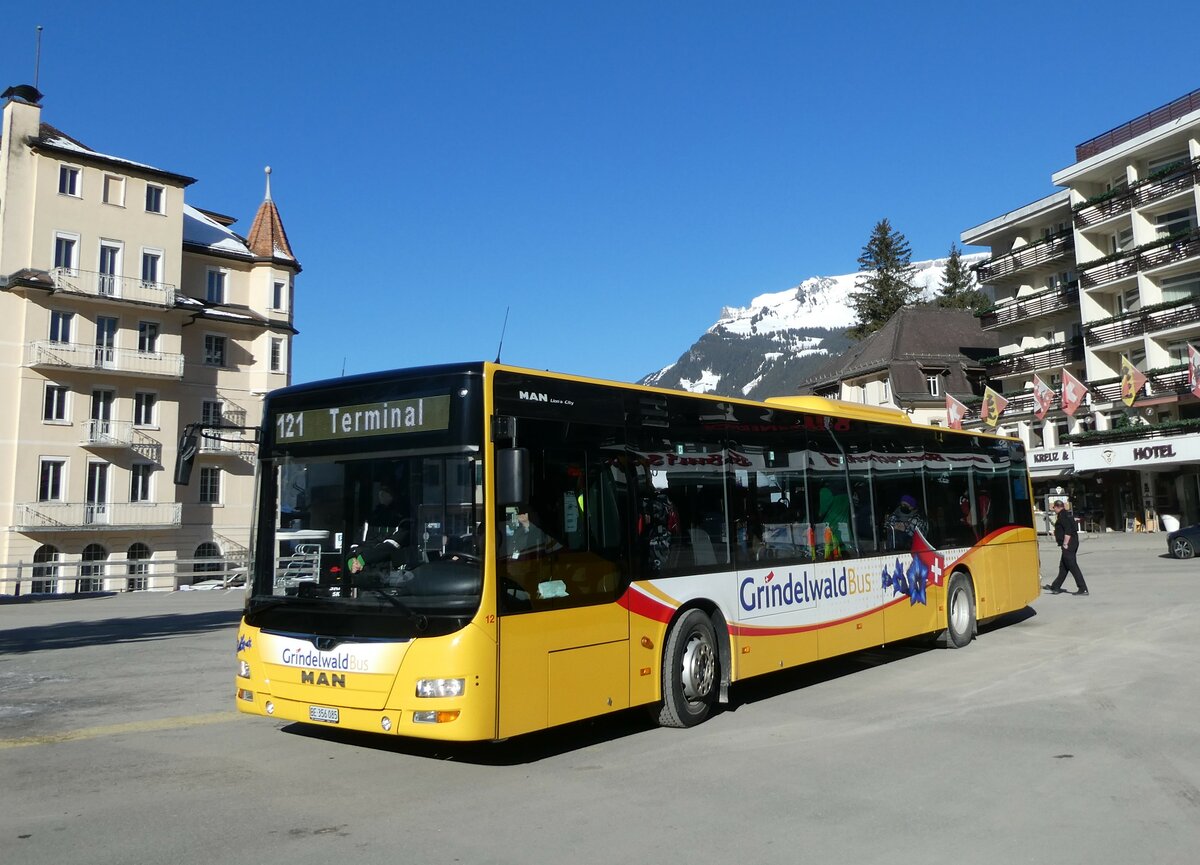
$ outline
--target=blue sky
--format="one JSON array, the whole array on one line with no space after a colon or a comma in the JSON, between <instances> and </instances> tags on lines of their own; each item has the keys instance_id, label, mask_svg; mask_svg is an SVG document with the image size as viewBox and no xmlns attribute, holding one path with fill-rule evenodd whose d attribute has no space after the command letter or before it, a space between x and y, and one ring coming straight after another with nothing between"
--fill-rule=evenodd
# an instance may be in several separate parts
<instances>
[{"instance_id":1,"label":"blue sky","mask_svg":"<svg viewBox=\"0 0 1200 865\"><path fill-rule=\"evenodd\" d=\"M1049 174L1073 162L1073 145L1199 87L1196 4L1149 12L1128 3L926 3L506 2L348 2L336 5L278 2L214 5L67 1L8 9L0 32L5 86L32 81L36 24L44 25L40 78L45 120L98 150L199 178L187 193L189 204L237 216L243 234L263 196L263 165L273 166L272 189L303 271L297 281L295 382L392 367L494 357L508 306L504 359L512 363L631 381L674 361L729 306L793 286L808 276L850 273L874 223L884 216L909 238L915 259L944 256L961 231L1053 191Z\"/></svg>"}]
</instances>

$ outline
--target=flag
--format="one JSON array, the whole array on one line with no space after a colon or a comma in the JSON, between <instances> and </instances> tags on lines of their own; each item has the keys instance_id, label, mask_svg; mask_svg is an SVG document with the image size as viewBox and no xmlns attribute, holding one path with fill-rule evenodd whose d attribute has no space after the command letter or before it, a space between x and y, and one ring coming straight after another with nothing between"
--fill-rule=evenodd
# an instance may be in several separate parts
<instances>
[{"instance_id":1,"label":"flag","mask_svg":"<svg viewBox=\"0 0 1200 865\"><path fill-rule=\"evenodd\" d=\"M1055 393L1053 389L1047 385L1035 374L1033 377L1033 394L1034 402L1036 407L1034 413L1038 420L1043 420L1047 413L1054 407L1055 397Z\"/></svg>"},{"instance_id":2,"label":"flag","mask_svg":"<svg viewBox=\"0 0 1200 865\"><path fill-rule=\"evenodd\" d=\"M981 409L981 417L985 424L992 428L996 427L1000 417L1009 401L988 387L986 386Z\"/></svg>"},{"instance_id":3,"label":"flag","mask_svg":"<svg viewBox=\"0 0 1200 865\"><path fill-rule=\"evenodd\" d=\"M949 428L956 429L962 429L962 422L967 409L964 404L947 393L946 400L947 424Z\"/></svg>"},{"instance_id":4,"label":"flag","mask_svg":"<svg viewBox=\"0 0 1200 865\"><path fill-rule=\"evenodd\" d=\"M1088 390L1084 384L1064 369L1062 376L1062 406L1066 414L1073 417L1088 394Z\"/></svg>"},{"instance_id":5,"label":"flag","mask_svg":"<svg viewBox=\"0 0 1200 865\"><path fill-rule=\"evenodd\" d=\"M1138 395L1147 382L1146 376L1122 354L1121 359L1121 399L1127 406L1132 407Z\"/></svg>"},{"instance_id":6,"label":"flag","mask_svg":"<svg viewBox=\"0 0 1200 865\"><path fill-rule=\"evenodd\" d=\"M1188 386L1192 393L1200 398L1200 352L1188 343Z\"/></svg>"}]
</instances>

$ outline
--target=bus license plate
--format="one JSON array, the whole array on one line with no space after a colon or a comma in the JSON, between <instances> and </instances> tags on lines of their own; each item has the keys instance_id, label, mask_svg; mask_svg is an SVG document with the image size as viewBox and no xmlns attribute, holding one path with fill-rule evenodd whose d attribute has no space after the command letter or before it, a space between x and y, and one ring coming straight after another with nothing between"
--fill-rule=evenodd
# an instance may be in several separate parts
<instances>
[{"instance_id":1,"label":"bus license plate","mask_svg":"<svg viewBox=\"0 0 1200 865\"><path fill-rule=\"evenodd\" d=\"M319 706L310 706L309 710L310 720L333 723L339 723L339 712L338 708L325 707Z\"/></svg>"}]
</instances>

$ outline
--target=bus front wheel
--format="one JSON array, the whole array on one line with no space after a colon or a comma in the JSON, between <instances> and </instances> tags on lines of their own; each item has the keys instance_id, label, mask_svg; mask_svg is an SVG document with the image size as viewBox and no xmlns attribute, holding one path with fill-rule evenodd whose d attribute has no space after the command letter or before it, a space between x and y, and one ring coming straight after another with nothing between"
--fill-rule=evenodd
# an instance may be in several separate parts
<instances>
[{"instance_id":1,"label":"bus front wheel","mask_svg":"<svg viewBox=\"0 0 1200 865\"><path fill-rule=\"evenodd\" d=\"M973 639L976 629L976 614L974 590L970 579L967 574L959 571L952 575L947 585L946 603L947 626L941 637L940 643L947 648L963 648Z\"/></svg>"},{"instance_id":2,"label":"bus front wheel","mask_svg":"<svg viewBox=\"0 0 1200 865\"><path fill-rule=\"evenodd\" d=\"M719 692L719 676L718 653L714 628L708 616L700 609L690 609L681 616L670 631L665 648L662 675L662 702L658 716L659 725L670 727L691 727L703 722L713 710Z\"/></svg>"}]
</instances>

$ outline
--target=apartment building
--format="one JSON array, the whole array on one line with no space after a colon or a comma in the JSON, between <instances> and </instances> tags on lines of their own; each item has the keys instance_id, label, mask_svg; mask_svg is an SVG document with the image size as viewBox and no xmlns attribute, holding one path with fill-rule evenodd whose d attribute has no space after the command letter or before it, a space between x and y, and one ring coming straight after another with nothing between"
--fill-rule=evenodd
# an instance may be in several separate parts
<instances>
[{"instance_id":1,"label":"apartment building","mask_svg":"<svg viewBox=\"0 0 1200 865\"><path fill-rule=\"evenodd\" d=\"M1067 495L1090 528L1123 530L1162 527L1164 515L1187 522L1200 520L1200 402L1188 388L1188 343L1200 346L1200 232L1196 229L1200 194L1200 94L1198 90L1078 145L1073 164L1051 175L1061 191L962 232L962 243L990 247L992 256L976 272L995 299L995 308L981 317L981 326L1000 335L1001 352L987 362L987 373L1010 401L1000 422L1004 431L1020 435L1030 448L1036 495L1043 497ZM1072 418L1059 406L1040 420L1034 415L1033 374L1060 393L1064 369L1085 383L1090 396ZM1123 355L1147 375L1148 383L1131 408L1121 400L1121 359Z\"/></svg>"},{"instance_id":2,"label":"apartment building","mask_svg":"<svg viewBox=\"0 0 1200 865\"><path fill-rule=\"evenodd\" d=\"M27 85L5 90L0 143L0 403L5 407L0 436L0 593L101 591L167 588L176 585L174 561L200 559L181 570L199 575L245 553L249 537L254 470L251 434L213 431L202 437L191 485L177 488L171 475L179 441L187 423L252 427L260 421L264 393L290 383L294 279L300 271L267 184L267 193L245 238L232 231L235 219L188 205L184 195L195 181L191 177L95 150L42 121L41 94ZM22 563L20 587L15 584L16 563Z\"/></svg>"}]
</instances>

